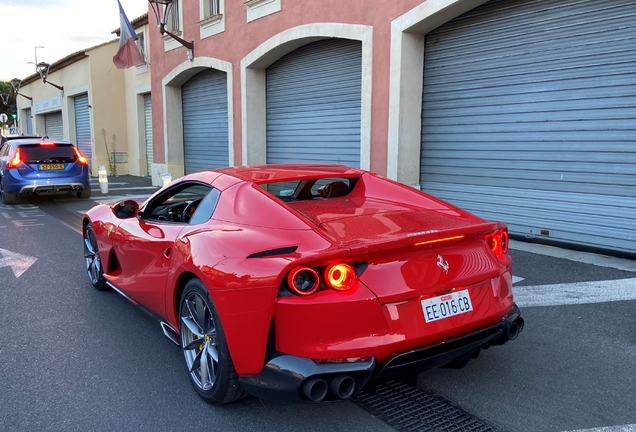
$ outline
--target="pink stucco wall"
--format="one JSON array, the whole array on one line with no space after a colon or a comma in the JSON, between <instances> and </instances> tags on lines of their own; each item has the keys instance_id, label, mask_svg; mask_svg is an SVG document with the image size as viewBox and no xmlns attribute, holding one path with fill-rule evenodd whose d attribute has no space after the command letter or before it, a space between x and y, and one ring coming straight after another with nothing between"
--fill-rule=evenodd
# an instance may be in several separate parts
<instances>
[{"instance_id":1,"label":"pink stucco wall","mask_svg":"<svg viewBox=\"0 0 636 432\"><path fill-rule=\"evenodd\" d=\"M314 23L341 23L373 26L373 58L371 144L371 170L386 175L388 120L391 21L424 1L420 0L394 0L386 2L375 0L282 0L282 11L247 23L247 7L243 1L225 0L225 32L199 41L199 1L183 1L183 39L195 41L195 57L211 57L233 63L234 144L235 164L241 164L241 99L240 60L268 39L285 30L302 25ZM185 47L164 53L163 42L157 30L152 30L155 20L153 12L149 9L150 39L152 65L153 135L155 143L155 162L165 163L163 136L163 107L161 79L186 59Z\"/></svg>"}]
</instances>

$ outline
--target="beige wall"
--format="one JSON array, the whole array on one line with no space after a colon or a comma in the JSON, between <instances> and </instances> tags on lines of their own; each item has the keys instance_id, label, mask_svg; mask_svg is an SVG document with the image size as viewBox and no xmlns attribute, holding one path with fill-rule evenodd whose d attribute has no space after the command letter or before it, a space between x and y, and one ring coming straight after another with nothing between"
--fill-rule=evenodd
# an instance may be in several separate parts
<instances>
[{"instance_id":1,"label":"beige wall","mask_svg":"<svg viewBox=\"0 0 636 432\"><path fill-rule=\"evenodd\" d=\"M92 163L93 173L97 173L97 167L102 164L108 168L108 158L106 150L106 143L110 152L116 151L128 153L128 141L125 93L125 82L124 71L116 68L113 63L112 57L116 53L119 41L115 40L110 43L99 46L87 51L90 59L90 72L91 88L90 101L92 106L91 111L93 145L93 159ZM116 164L116 171L117 175L128 174L128 164ZM113 136L116 142L113 147Z\"/></svg>"},{"instance_id":2,"label":"beige wall","mask_svg":"<svg viewBox=\"0 0 636 432\"><path fill-rule=\"evenodd\" d=\"M47 80L51 83L64 87L64 92L40 79L32 83L20 87L20 93L32 97L32 101L18 95L17 103L20 110L19 127L21 133L27 133L26 119L22 118L23 110L31 107L32 115L33 133L45 135L44 114L50 113L61 110L64 124L64 138L70 140L74 138L70 135L70 130L74 123L69 123L68 104L73 102L72 97L80 93L86 93L89 87L88 72L90 68L89 59L85 58L65 68L49 74ZM60 106L44 109L35 113L34 109L37 104L59 95L62 97Z\"/></svg>"},{"instance_id":3,"label":"beige wall","mask_svg":"<svg viewBox=\"0 0 636 432\"><path fill-rule=\"evenodd\" d=\"M26 118L22 118L26 108L31 107L33 118L33 132L43 135L45 131L44 122L44 114L57 111L62 111L64 130L64 138L72 142L76 143L74 105L74 97L87 93L89 98L92 147L91 169L96 177L99 164L109 167L106 143L110 152L114 151L126 153L129 163L116 163L116 173L121 176L132 172L137 175L144 175L146 170L145 153L143 162L139 160L139 146L140 138L138 130L139 89L149 89L150 85L149 73L138 74L135 67L124 70L117 69L114 65L112 59L118 47L118 39L86 50L86 57L50 74L47 80L63 87L63 92L39 79L20 88L20 93L32 97L34 101L18 96L18 106L20 113L20 132L27 132ZM61 94L61 105L37 112L33 111L38 102L46 101ZM143 115L143 97L141 97L141 109ZM113 135L116 139L113 150ZM106 131L106 141L102 132Z\"/></svg>"}]
</instances>

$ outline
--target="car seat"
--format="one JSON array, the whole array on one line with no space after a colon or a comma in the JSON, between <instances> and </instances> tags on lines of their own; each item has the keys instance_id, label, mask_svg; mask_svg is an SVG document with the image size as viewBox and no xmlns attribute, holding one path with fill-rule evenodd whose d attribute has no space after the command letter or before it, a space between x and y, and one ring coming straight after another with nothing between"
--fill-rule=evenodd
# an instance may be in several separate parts
<instances>
[{"instance_id":1,"label":"car seat","mask_svg":"<svg viewBox=\"0 0 636 432\"><path fill-rule=\"evenodd\" d=\"M349 186L345 182L341 181L336 181L326 185L324 198L331 198L346 196L349 192Z\"/></svg>"}]
</instances>

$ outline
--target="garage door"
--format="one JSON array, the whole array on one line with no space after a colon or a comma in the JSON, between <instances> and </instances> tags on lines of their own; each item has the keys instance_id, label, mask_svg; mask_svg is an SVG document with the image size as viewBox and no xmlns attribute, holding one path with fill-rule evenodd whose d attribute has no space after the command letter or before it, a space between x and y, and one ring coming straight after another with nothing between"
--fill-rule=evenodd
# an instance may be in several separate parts
<instances>
[{"instance_id":1,"label":"garage door","mask_svg":"<svg viewBox=\"0 0 636 432\"><path fill-rule=\"evenodd\" d=\"M153 146L152 123L152 111L151 98L150 94L144 94L144 112L145 142L147 165L147 175L152 176L153 152Z\"/></svg>"},{"instance_id":2,"label":"garage door","mask_svg":"<svg viewBox=\"0 0 636 432\"><path fill-rule=\"evenodd\" d=\"M45 114L45 135L53 139L64 139L63 126L62 115L61 111Z\"/></svg>"},{"instance_id":3,"label":"garage door","mask_svg":"<svg viewBox=\"0 0 636 432\"><path fill-rule=\"evenodd\" d=\"M630 0L594 1L567 0L503 0L489 2L440 27L426 36L422 125L421 188L487 218L507 222L512 232L576 244L636 253L636 78L636 3Z\"/></svg>"},{"instance_id":4,"label":"garage door","mask_svg":"<svg viewBox=\"0 0 636 432\"><path fill-rule=\"evenodd\" d=\"M90 117L88 105L88 94L74 97L75 121L76 137L77 141L76 145L85 157L92 159L92 144L90 124Z\"/></svg>"},{"instance_id":5,"label":"garage door","mask_svg":"<svg viewBox=\"0 0 636 432\"><path fill-rule=\"evenodd\" d=\"M207 70L197 74L182 86L185 174L208 169L229 167L228 109L227 90L227 78L225 73L217 70Z\"/></svg>"},{"instance_id":6,"label":"garage door","mask_svg":"<svg viewBox=\"0 0 636 432\"><path fill-rule=\"evenodd\" d=\"M27 132L28 134L32 134L33 132L32 120L31 115L31 109L27 109L26 111L25 109L25 115L27 127Z\"/></svg>"},{"instance_id":7,"label":"garage door","mask_svg":"<svg viewBox=\"0 0 636 432\"><path fill-rule=\"evenodd\" d=\"M360 42L347 40L326 40L309 44L296 50L282 58L267 69L267 117L267 163L320 162L340 163L356 167L360 167L361 91L362 51Z\"/></svg>"}]
</instances>

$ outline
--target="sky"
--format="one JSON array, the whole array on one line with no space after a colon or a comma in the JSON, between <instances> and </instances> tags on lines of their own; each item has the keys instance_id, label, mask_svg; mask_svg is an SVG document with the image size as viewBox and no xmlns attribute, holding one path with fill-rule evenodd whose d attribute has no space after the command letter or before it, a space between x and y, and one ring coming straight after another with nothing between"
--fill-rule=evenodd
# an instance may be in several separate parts
<instances>
[{"instance_id":1,"label":"sky","mask_svg":"<svg viewBox=\"0 0 636 432\"><path fill-rule=\"evenodd\" d=\"M116 39L118 35L110 33L120 27L119 12L117 0L0 0L0 19L2 23L0 61L0 81L9 81L14 78L24 79L36 72L34 63L36 54L38 62L46 62L51 64L73 53ZM119 0L130 22L149 11L148 0ZM153 23L155 19L150 10L149 22Z\"/></svg>"}]
</instances>

